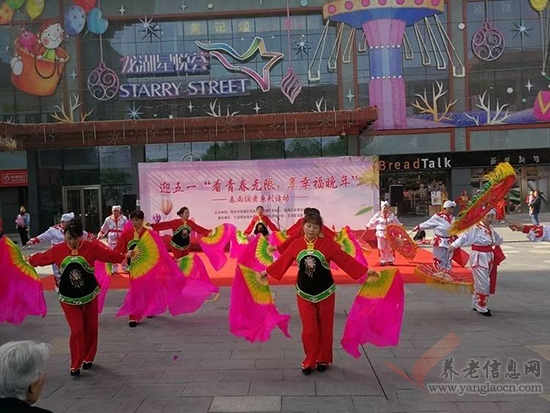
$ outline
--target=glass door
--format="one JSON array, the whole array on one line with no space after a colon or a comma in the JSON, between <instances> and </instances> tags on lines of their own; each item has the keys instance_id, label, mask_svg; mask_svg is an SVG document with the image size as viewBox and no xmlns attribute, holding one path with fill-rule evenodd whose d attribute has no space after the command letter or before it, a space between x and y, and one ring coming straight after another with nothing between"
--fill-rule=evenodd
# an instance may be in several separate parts
<instances>
[{"instance_id":1,"label":"glass door","mask_svg":"<svg viewBox=\"0 0 550 413\"><path fill-rule=\"evenodd\" d=\"M102 223L101 198L101 186L73 186L71 187L63 187L63 204L65 212L74 212L76 218L81 220L85 230L94 234L98 233Z\"/></svg>"}]
</instances>

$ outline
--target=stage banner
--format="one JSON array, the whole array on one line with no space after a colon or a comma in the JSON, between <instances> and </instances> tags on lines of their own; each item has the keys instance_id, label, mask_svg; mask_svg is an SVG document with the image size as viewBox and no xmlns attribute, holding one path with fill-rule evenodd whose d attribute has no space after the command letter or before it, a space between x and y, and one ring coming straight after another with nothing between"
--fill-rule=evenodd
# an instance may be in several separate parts
<instances>
[{"instance_id":1,"label":"stage banner","mask_svg":"<svg viewBox=\"0 0 550 413\"><path fill-rule=\"evenodd\" d=\"M184 206L190 208L190 218L205 228L213 228L225 222L233 223L238 229L245 230L255 213L256 207L261 205L274 223L283 229L287 228L303 215L304 207L315 207L320 210L327 226L339 229L347 225L356 230L364 229L379 204L379 174L377 157L333 157L327 158L318 158L242 161L143 163L139 165L140 207L149 222L174 219L178 210Z\"/></svg>"}]
</instances>

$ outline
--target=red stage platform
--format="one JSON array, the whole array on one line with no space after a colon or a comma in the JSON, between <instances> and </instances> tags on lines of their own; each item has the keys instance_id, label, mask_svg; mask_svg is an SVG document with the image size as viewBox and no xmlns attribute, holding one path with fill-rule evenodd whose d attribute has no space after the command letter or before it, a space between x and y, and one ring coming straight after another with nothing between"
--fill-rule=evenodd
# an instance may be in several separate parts
<instances>
[{"instance_id":1,"label":"red stage platform","mask_svg":"<svg viewBox=\"0 0 550 413\"><path fill-rule=\"evenodd\" d=\"M430 251L426 249L419 248L417 255L414 261L409 261L398 255L394 265L399 268L405 283L423 283L423 280L414 274L414 269L418 264L432 264L432 255ZM217 273L211 266L207 258L203 253L199 253L204 263L213 282L219 286L231 286L235 270L236 260L229 258L226 266ZM126 289L129 285L128 274L117 274L112 277L110 289ZM269 280L270 284L275 285L294 285L296 278L296 267L292 266L280 282L273 279ZM380 270L384 268L380 266L377 250L373 249L371 253L365 256L369 263L369 267L374 270ZM340 270L336 270L332 273L337 284L352 284L356 282ZM53 274L42 279L45 290L54 290ZM453 271L466 277L471 278L471 270L468 268L461 268L455 264Z\"/></svg>"}]
</instances>

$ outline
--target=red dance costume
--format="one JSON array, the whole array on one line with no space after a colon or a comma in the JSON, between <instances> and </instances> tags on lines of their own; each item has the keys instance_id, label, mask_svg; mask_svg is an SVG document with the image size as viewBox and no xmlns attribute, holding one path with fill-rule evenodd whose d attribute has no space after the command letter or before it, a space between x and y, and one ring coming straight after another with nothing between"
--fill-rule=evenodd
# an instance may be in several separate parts
<instances>
[{"instance_id":1,"label":"red dance costume","mask_svg":"<svg viewBox=\"0 0 550 413\"><path fill-rule=\"evenodd\" d=\"M80 369L82 364L93 362L97 351L99 314L97 296L100 292L100 288L94 274L94 263L97 261L109 263L121 263L125 257L120 252L112 251L98 241L82 241L79 247L73 251L66 242L55 245L43 253L36 253L30 257L29 262L32 266L43 266L56 264L59 268L60 278L58 295L69 326L71 331L70 341L71 361L71 370Z\"/></svg>"},{"instance_id":2,"label":"red dance costume","mask_svg":"<svg viewBox=\"0 0 550 413\"><path fill-rule=\"evenodd\" d=\"M173 230L173 235L170 244L172 246L172 250L175 260L189 255L190 247L190 242L191 232L194 231L205 237L209 235L211 231L196 224L195 222L179 218L174 220L159 223L152 225L154 231Z\"/></svg>"},{"instance_id":3,"label":"red dance costume","mask_svg":"<svg viewBox=\"0 0 550 413\"><path fill-rule=\"evenodd\" d=\"M292 264L295 259L299 267L296 288L298 307L302 324L302 340L305 354L305 358L302 364L302 369L313 369L317 364L327 365L333 362L333 341L335 294L336 288L330 268L330 262L333 261L350 276L357 280L366 275L368 268L360 264L341 249L340 245L331 239L321 236L310 242L303 237L294 240L277 261L267 268L267 273L274 278L280 280Z\"/></svg>"},{"instance_id":4,"label":"red dance costume","mask_svg":"<svg viewBox=\"0 0 550 413\"><path fill-rule=\"evenodd\" d=\"M293 241L305 235L303 230L304 224L304 218L300 218L297 222L290 227L286 232L288 236L287 240L277 247L277 251L281 254L288 248ZM334 231L323 225L321 231L322 236L330 239L334 239L336 235Z\"/></svg>"},{"instance_id":5,"label":"red dance costume","mask_svg":"<svg viewBox=\"0 0 550 413\"><path fill-rule=\"evenodd\" d=\"M274 232L278 231L278 229L269 218L269 217L265 215L259 216L261 215L255 215L252 219L249 225L244 232L244 235L250 235L256 228L258 224L263 224L265 228L269 228L272 232Z\"/></svg>"}]
</instances>

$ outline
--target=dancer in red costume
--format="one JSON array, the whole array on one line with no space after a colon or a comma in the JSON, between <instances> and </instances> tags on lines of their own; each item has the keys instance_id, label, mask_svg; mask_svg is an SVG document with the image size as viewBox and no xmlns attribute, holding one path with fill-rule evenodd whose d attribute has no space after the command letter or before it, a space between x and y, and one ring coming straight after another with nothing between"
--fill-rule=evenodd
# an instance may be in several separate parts
<instances>
[{"instance_id":1,"label":"dancer in red costume","mask_svg":"<svg viewBox=\"0 0 550 413\"><path fill-rule=\"evenodd\" d=\"M536 242L545 241L550 242L550 226L545 226L527 225L516 223L510 223L509 226L512 231L520 231L527 235L527 238L532 242Z\"/></svg>"},{"instance_id":2,"label":"dancer in red costume","mask_svg":"<svg viewBox=\"0 0 550 413\"><path fill-rule=\"evenodd\" d=\"M97 351L99 314L97 297L100 292L100 287L94 275L94 263L98 261L112 263L121 263L125 257L121 252L113 251L97 241L84 242L82 224L77 221L71 221L64 231L65 242L55 245L45 252L32 255L29 259L29 263L35 267L55 264L59 267L61 276L58 295L71 332L70 342L71 358L70 374L74 376L79 375L81 366L85 370L91 368Z\"/></svg>"},{"instance_id":3,"label":"dancer in red costume","mask_svg":"<svg viewBox=\"0 0 550 413\"><path fill-rule=\"evenodd\" d=\"M209 235L211 231L200 226L194 222L189 220L190 212L187 207L182 207L177 214L180 218L174 220L153 224L151 228L155 231L172 230L173 234L170 245L172 246L172 250L175 260L189 255L190 247L190 240L191 232L194 231L205 237Z\"/></svg>"},{"instance_id":4,"label":"dancer in red costume","mask_svg":"<svg viewBox=\"0 0 550 413\"><path fill-rule=\"evenodd\" d=\"M150 231L152 229L144 224L144 215L143 211L135 211L130 214L130 221L132 225L132 231L128 227L120 236L118 242L114 249L116 251L123 254L127 254L128 258L128 266L130 263L129 258L133 257L133 251L137 243L146 231ZM129 326L133 328L137 326L138 322L141 321L138 317L131 315L129 317Z\"/></svg>"},{"instance_id":5,"label":"dancer in red costume","mask_svg":"<svg viewBox=\"0 0 550 413\"><path fill-rule=\"evenodd\" d=\"M264 277L268 275L276 279L280 280L292 264L295 259L299 266L296 287L298 307L302 323L302 339L305 355L302 365L302 374L309 375L315 367L320 372L324 372L333 360L333 339L335 300L335 284L330 268L330 262L334 261L337 265L353 278L358 280L367 274L368 268L360 264L349 255L341 249L340 245L331 239L320 236L323 223L321 216L314 214L310 214L304 217L303 237L294 240L281 257L262 273Z\"/></svg>"},{"instance_id":6,"label":"dancer in red costume","mask_svg":"<svg viewBox=\"0 0 550 413\"><path fill-rule=\"evenodd\" d=\"M256 215L252 219L249 225L243 233L247 236L253 233L255 234L261 233L265 236L269 235L268 229L274 232L279 230L278 229L269 218L268 216L264 214L264 210L263 206L258 206L256 209Z\"/></svg>"}]
</instances>

